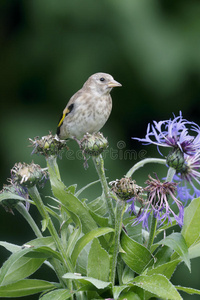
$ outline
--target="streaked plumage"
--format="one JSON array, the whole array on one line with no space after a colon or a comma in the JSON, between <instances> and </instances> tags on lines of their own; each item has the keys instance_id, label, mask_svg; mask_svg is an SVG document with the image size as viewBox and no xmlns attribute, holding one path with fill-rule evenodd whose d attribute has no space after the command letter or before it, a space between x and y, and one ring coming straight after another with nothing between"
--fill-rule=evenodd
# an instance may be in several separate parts
<instances>
[{"instance_id":1,"label":"streaked plumage","mask_svg":"<svg viewBox=\"0 0 200 300\"><path fill-rule=\"evenodd\" d=\"M63 112L62 116L59 122L57 130L57 134L60 139L65 139L74 137L79 139L83 137L84 134L89 133L94 133L99 131L103 127L110 115L112 108L112 99L110 93L113 87L121 86L121 84L114 80L112 76L108 74L104 73L95 73L88 79L80 90L72 96Z\"/></svg>"}]
</instances>

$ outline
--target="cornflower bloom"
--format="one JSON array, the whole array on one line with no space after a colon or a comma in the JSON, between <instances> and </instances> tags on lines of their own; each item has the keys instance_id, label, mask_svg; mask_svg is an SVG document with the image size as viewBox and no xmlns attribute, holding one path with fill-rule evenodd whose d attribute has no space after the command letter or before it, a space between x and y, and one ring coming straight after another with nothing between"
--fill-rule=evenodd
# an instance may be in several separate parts
<instances>
[{"instance_id":1,"label":"cornflower bloom","mask_svg":"<svg viewBox=\"0 0 200 300\"><path fill-rule=\"evenodd\" d=\"M183 224L184 209L182 203L175 196L176 188L178 183L170 182L162 182L157 178L155 179L149 176L149 180L146 181L147 187L144 189L147 193L147 201L142 204L141 212L137 215L136 219L132 225L142 223L142 225L148 229L148 218L152 212L156 219L162 223L168 218L168 222L172 223L171 215L173 216L180 228ZM170 206L168 200L170 196L176 204L179 210L179 214L177 216L173 211ZM131 209L129 208L135 214L135 198L132 199Z\"/></svg>"},{"instance_id":2,"label":"cornflower bloom","mask_svg":"<svg viewBox=\"0 0 200 300\"><path fill-rule=\"evenodd\" d=\"M180 115L172 120L171 119L157 122L153 120L153 125L148 124L147 131L145 138L133 138L145 144L152 144L157 145L159 153L161 154L159 150L159 146L166 147L171 147L174 149L178 149L182 152L189 155L194 155L200 148L200 127L196 123L188 121L182 117L182 113L180 111ZM189 135L188 129L192 132L196 133L197 136Z\"/></svg>"}]
</instances>

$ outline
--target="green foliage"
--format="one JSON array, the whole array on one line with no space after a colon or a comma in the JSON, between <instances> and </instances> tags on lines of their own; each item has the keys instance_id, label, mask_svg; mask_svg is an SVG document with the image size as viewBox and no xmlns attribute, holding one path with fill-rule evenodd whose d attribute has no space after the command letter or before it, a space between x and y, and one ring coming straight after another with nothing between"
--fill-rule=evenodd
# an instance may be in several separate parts
<instances>
[{"instance_id":1,"label":"green foliage","mask_svg":"<svg viewBox=\"0 0 200 300\"><path fill-rule=\"evenodd\" d=\"M127 217L125 203L112 194L105 182L104 171L99 172L103 188L102 195L91 201L78 198L81 192L76 191L76 185L66 187L60 178L59 169L55 158L47 158L47 164L49 172L49 176L53 197L49 197L54 203L51 208L43 203L36 186L27 189L31 198L30 202L36 206L41 215L43 231L42 235L29 213L17 204L16 208L25 218L35 233L37 237L21 246L1 241L0 245L12 253L0 269L0 297L9 297L14 298L39 293L42 300L61 299L75 299L74 295L79 299L102 299L106 298L136 300L143 299L147 300L153 297L176 300L183 299L178 291L186 292L191 295L200 293L200 291L186 287L174 286L170 280L179 263L183 261L191 272L190 259L200 256L200 241L199 198L193 200L185 210L184 224L181 233L174 232L161 239L155 240L155 235L171 228L175 223L169 224L163 223L157 231L153 228L152 245L147 249L147 243L150 236L146 230L142 229L141 224L133 226L134 217ZM54 283L37 279L29 279L44 264L56 273L58 281ZM111 196L116 203L113 207L115 219L114 227L109 221L110 213L107 198ZM0 201L13 198L24 202L24 198L3 191L0 195ZM100 168L104 168L103 159L99 155ZM53 221L53 216L59 225L57 230Z\"/></svg>"},{"instance_id":2,"label":"green foliage","mask_svg":"<svg viewBox=\"0 0 200 300\"><path fill-rule=\"evenodd\" d=\"M25 296L34 294L46 291L55 288L55 287L56 286L49 282L41 280L29 279L24 279L22 280L18 280L10 284L0 286L0 297L5 297L5 298L9 297L13 297L13 298Z\"/></svg>"},{"instance_id":3,"label":"green foliage","mask_svg":"<svg viewBox=\"0 0 200 300\"><path fill-rule=\"evenodd\" d=\"M99 239L94 239L91 245L91 246L88 257L87 274L88 277L92 277L103 281L109 281L110 263L110 258L108 252L102 248L98 240Z\"/></svg>"}]
</instances>

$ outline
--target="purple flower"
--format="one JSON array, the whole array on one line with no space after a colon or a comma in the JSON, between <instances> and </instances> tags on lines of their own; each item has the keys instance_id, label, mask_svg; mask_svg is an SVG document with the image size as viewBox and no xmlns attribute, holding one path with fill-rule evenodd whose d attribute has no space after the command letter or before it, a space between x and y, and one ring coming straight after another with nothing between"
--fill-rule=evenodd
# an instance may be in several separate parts
<instances>
[{"instance_id":1,"label":"purple flower","mask_svg":"<svg viewBox=\"0 0 200 300\"><path fill-rule=\"evenodd\" d=\"M188 199L192 199L195 197L199 197L200 195L200 189L199 189L195 186L195 182L199 187L200 185L200 171L199 173L200 165L200 152L196 152L196 154L192 156L188 155L184 155L184 162L183 166L176 176L174 176L174 180L180 182L177 189L178 197L187 204ZM191 190L193 190L193 191L191 195ZM187 186L190 185L190 188Z\"/></svg>"},{"instance_id":2,"label":"purple flower","mask_svg":"<svg viewBox=\"0 0 200 300\"><path fill-rule=\"evenodd\" d=\"M145 144L154 144L158 146L158 149L160 146L165 147L171 147L175 149L179 148L183 153L190 155L194 155L200 148L200 127L196 123L188 121L182 117L182 113L180 111L180 115L177 117L174 116L174 119L171 119L157 122L153 120L153 125L148 124L147 133L145 138L133 138ZM188 130L197 134L195 136L189 135Z\"/></svg>"},{"instance_id":3,"label":"purple flower","mask_svg":"<svg viewBox=\"0 0 200 300\"><path fill-rule=\"evenodd\" d=\"M162 182L157 178L155 179L149 176L149 180L146 181L147 186L145 190L147 193L147 201L143 203L143 205L141 209L141 213L138 214L133 224L138 224L142 222L142 225L148 229L148 219L151 213L153 213L155 218L162 223L168 219L168 222L172 223L171 215L173 216L180 228L183 224L184 209L182 203L175 196L176 189L177 187L177 183L171 182ZM176 204L179 210L179 214L177 216L171 208L168 202L170 196ZM135 214L135 203L136 199L132 199L131 209L129 206L129 210Z\"/></svg>"}]
</instances>

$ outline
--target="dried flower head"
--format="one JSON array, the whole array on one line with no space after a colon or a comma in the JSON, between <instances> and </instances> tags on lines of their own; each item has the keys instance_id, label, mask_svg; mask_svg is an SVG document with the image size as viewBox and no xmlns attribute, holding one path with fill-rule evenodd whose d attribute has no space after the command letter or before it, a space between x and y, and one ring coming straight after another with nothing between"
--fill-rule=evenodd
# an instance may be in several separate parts
<instances>
[{"instance_id":1,"label":"dried flower head","mask_svg":"<svg viewBox=\"0 0 200 300\"><path fill-rule=\"evenodd\" d=\"M41 154L45 156L51 156L51 155L55 156L59 156L61 155L61 151L65 148L67 148L66 144L66 140L60 140L57 135L53 135L50 133L49 135L45 136L43 136L40 140L39 137L35 137L34 140L33 140L29 138L29 140L34 148L34 149L32 152L32 153Z\"/></svg>"},{"instance_id":2,"label":"dried flower head","mask_svg":"<svg viewBox=\"0 0 200 300\"><path fill-rule=\"evenodd\" d=\"M112 181L108 184L111 186L111 190L120 198L123 200L127 200L134 197L138 197L141 192L142 194L143 188L139 186L138 186L134 180L133 181L131 177L125 177L119 180L117 179L114 181Z\"/></svg>"},{"instance_id":3,"label":"dried flower head","mask_svg":"<svg viewBox=\"0 0 200 300\"><path fill-rule=\"evenodd\" d=\"M144 228L145 226L148 230L148 218L152 212L157 219L162 223L167 219L171 224L171 214L173 216L179 226L182 226L183 224L184 209L182 204L175 196L177 185L177 183L169 182L162 182L157 178L155 179L149 176L149 180L146 181L147 187L144 189L147 193L147 200L141 210L141 213L137 215L134 225L142 222ZM170 196L176 204L179 210L179 215L176 215L172 209L168 201ZM132 211L135 212L134 207L135 203L135 199L133 199L132 207Z\"/></svg>"},{"instance_id":4,"label":"dried flower head","mask_svg":"<svg viewBox=\"0 0 200 300\"><path fill-rule=\"evenodd\" d=\"M87 133L80 141L80 147L83 152L91 156L97 156L101 154L108 146L108 142L106 138L104 137L102 133L98 132L97 133L91 134Z\"/></svg>"},{"instance_id":5,"label":"dried flower head","mask_svg":"<svg viewBox=\"0 0 200 300\"><path fill-rule=\"evenodd\" d=\"M11 170L11 178L14 183L18 185L21 185L27 187L31 187L40 182L45 178L47 178L47 173L46 169L42 169L39 165L33 163L29 164L23 163L16 163L12 169Z\"/></svg>"}]
</instances>

